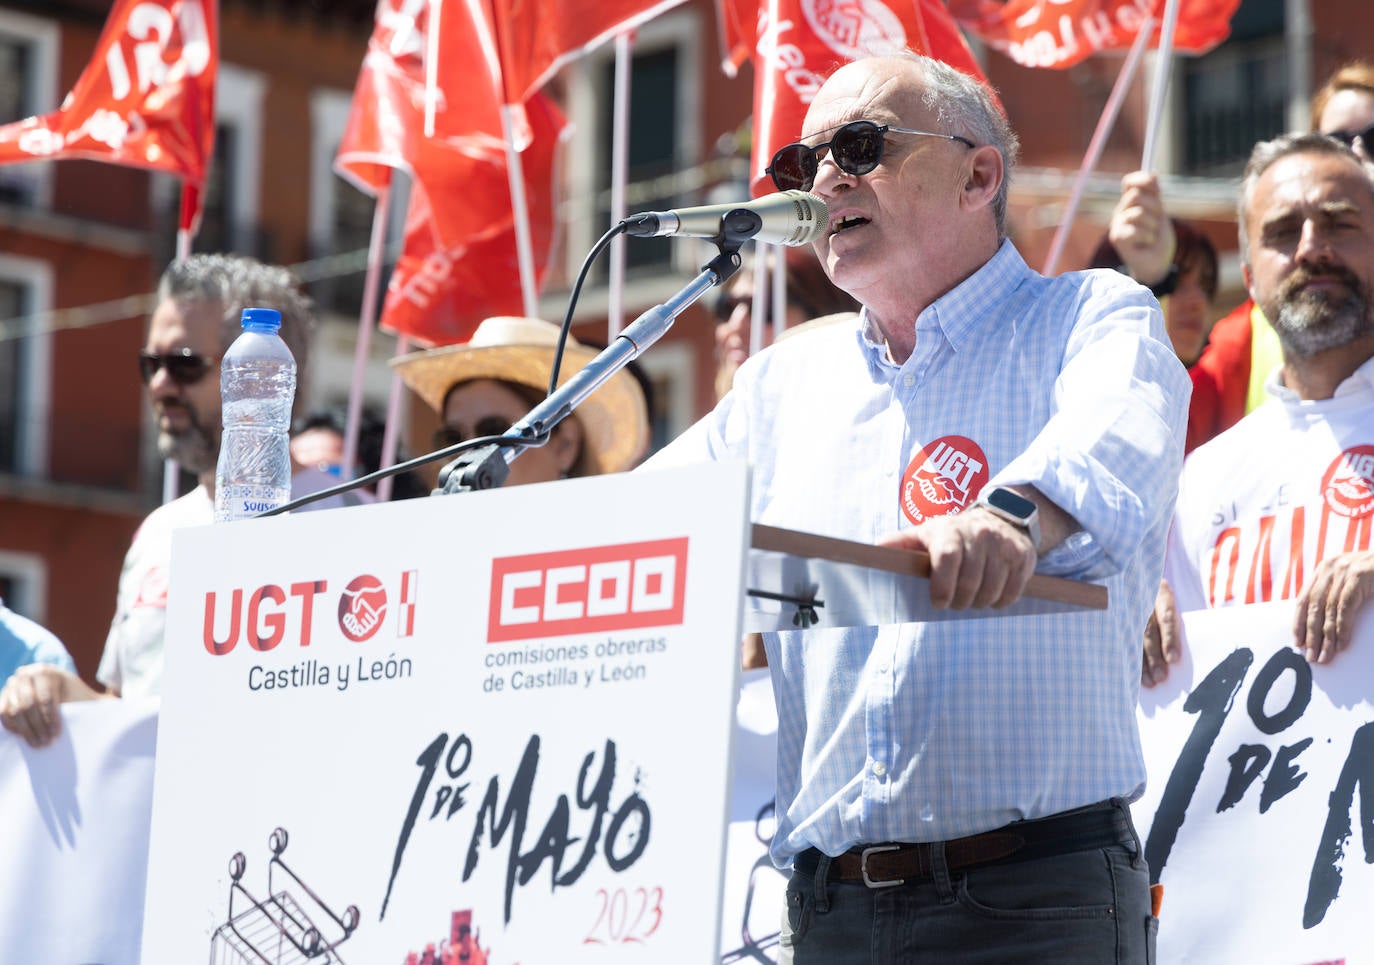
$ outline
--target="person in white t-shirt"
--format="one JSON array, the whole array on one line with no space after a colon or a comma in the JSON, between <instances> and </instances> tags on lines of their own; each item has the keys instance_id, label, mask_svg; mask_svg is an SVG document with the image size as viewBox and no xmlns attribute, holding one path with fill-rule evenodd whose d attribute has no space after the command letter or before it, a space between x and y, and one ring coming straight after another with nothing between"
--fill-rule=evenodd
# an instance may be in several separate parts
<instances>
[{"instance_id":1,"label":"person in white t-shirt","mask_svg":"<svg viewBox=\"0 0 1374 965\"><path fill-rule=\"evenodd\" d=\"M116 610L96 676L106 691L95 691L73 673L55 668L25 677L26 688L0 701L0 724L9 729L34 706L43 711L38 718L51 724L25 735L36 747L50 742L59 732L58 703L107 696L147 696L161 693L167 594L172 533L179 528L213 522L214 480L221 434L220 359L241 332L240 315L245 307L270 307L282 312L281 336L297 362L298 386L304 386L310 335L315 324L310 304L287 269L240 256L201 253L169 266L162 276L139 367L156 418L159 453L198 478L198 487L151 512L140 526L125 557L117 591Z\"/></svg>"},{"instance_id":2,"label":"person in white t-shirt","mask_svg":"<svg viewBox=\"0 0 1374 965\"><path fill-rule=\"evenodd\" d=\"M1271 400L1195 452L1184 467L1166 562L1166 586L1146 637L1143 683L1159 683L1182 652L1178 611L1295 599L1294 642L1310 662L1328 663L1350 644L1354 623L1374 595L1374 293L1374 168L1336 140L1317 134L1285 136L1256 145L1243 179L1240 207L1242 268L1251 294L1279 334L1284 362L1266 383Z\"/></svg>"}]
</instances>

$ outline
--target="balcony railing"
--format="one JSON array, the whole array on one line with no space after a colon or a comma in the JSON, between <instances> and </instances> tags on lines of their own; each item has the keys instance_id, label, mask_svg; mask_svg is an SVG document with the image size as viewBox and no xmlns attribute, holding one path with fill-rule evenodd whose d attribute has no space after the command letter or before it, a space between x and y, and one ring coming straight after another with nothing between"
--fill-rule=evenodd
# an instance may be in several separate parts
<instances>
[{"instance_id":1,"label":"balcony railing","mask_svg":"<svg viewBox=\"0 0 1374 965\"><path fill-rule=\"evenodd\" d=\"M1255 142L1271 138L1286 130L1287 75L1282 36L1236 44L1185 64L1183 80L1184 151L1183 174L1223 176L1240 174Z\"/></svg>"}]
</instances>

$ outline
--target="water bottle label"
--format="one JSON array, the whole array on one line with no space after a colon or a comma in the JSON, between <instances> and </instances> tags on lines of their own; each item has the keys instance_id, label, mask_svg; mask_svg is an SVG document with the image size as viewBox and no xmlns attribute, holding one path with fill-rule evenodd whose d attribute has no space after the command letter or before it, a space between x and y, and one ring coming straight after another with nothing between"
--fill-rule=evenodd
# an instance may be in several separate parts
<instances>
[{"instance_id":1,"label":"water bottle label","mask_svg":"<svg viewBox=\"0 0 1374 965\"><path fill-rule=\"evenodd\" d=\"M221 520L234 520L250 517L276 508L289 500L289 490L267 486L244 484L229 484L217 490L217 518Z\"/></svg>"}]
</instances>

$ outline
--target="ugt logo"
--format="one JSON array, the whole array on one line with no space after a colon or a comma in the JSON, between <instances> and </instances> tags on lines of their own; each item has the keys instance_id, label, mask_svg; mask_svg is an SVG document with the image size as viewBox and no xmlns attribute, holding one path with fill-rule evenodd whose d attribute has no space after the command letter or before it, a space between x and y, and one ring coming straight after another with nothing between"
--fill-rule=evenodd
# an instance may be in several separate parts
<instances>
[{"instance_id":1,"label":"ugt logo","mask_svg":"<svg viewBox=\"0 0 1374 965\"><path fill-rule=\"evenodd\" d=\"M249 591L238 587L226 593L212 591L205 594L203 617L203 642L207 652L217 656L231 652L242 639L253 649L264 653L277 647L288 636L295 636L303 648L311 644L316 599L328 592L328 580L293 582L285 588L271 583ZM362 643L378 633L392 609L386 585L379 577L366 573L352 579L338 596L336 622L345 639ZM407 570L400 574L394 621L398 638L414 635L418 570Z\"/></svg>"},{"instance_id":2,"label":"ugt logo","mask_svg":"<svg viewBox=\"0 0 1374 965\"><path fill-rule=\"evenodd\" d=\"M337 616L340 628L346 637L356 642L366 641L378 630L387 611L387 594L380 580L370 575L362 575L351 581L345 588L339 599Z\"/></svg>"},{"instance_id":3,"label":"ugt logo","mask_svg":"<svg viewBox=\"0 0 1374 965\"><path fill-rule=\"evenodd\" d=\"M681 624L683 620L688 539L679 538L493 559L487 641L500 642L554 636Z\"/></svg>"}]
</instances>

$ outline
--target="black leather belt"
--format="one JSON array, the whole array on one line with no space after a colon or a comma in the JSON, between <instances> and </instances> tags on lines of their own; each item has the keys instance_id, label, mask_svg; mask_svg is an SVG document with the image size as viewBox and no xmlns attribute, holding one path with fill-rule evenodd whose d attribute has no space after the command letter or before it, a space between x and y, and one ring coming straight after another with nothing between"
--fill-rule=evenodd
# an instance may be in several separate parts
<instances>
[{"instance_id":1,"label":"black leather belt","mask_svg":"<svg viewBox=\"0 0 1374 965\"><path fill-rule=\"evenodd\" d=\"M1105 801L1099 805L1034 820L1016 822L996 830L943 842L946 866L951 872L980 865L1028 860L1134 842L1134 837L1124 805ZM830 860L827 880L862 882L870 888L889 887L912 881L929 880L934 873L933 850L939 843L886 843L857 846ZM794 869L814 877L823 853L813 847L795 856Z\"/></svg>"}]
</instances>

